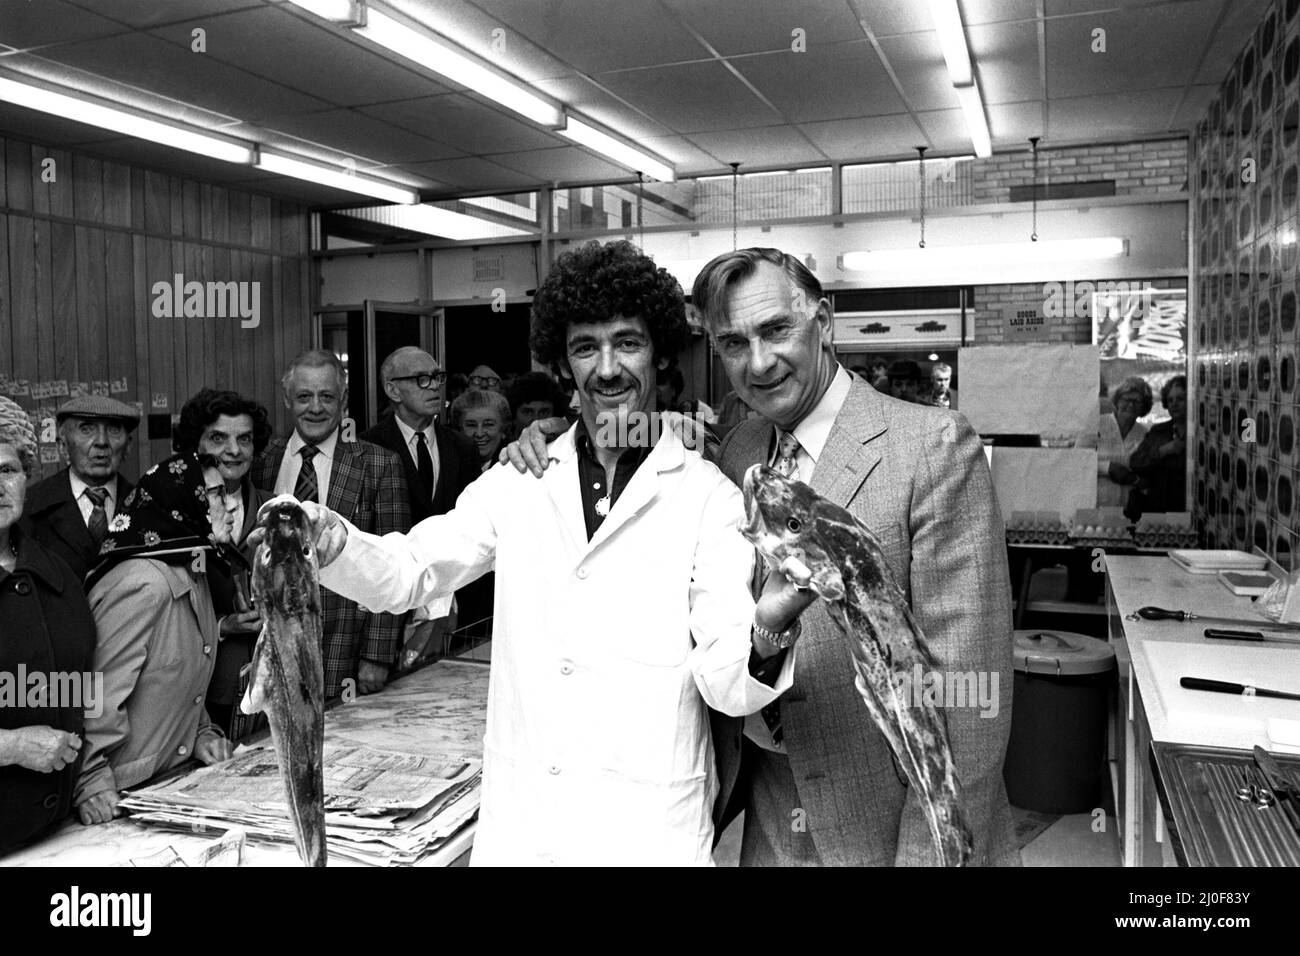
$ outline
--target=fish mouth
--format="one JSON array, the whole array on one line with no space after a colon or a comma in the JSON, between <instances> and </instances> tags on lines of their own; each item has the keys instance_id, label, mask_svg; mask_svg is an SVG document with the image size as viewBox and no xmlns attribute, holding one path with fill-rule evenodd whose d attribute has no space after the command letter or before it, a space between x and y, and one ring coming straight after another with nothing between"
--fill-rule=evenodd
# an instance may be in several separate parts
<instances>
[{"instance_id":1,"label":"fish mouth","mask_svg":"<svg viewBox=\"0 0 1300 956\"><path fill-rule=\"evenodd\" d=\"M743 495L746 512L746 520L740 527L742 534L752 543L756 543L762 532L762 517L760 505L758 499L758 486L761 472L764 466L760 464L754 464L747 469L742 483Z\"/></svg>"}]
</instances>

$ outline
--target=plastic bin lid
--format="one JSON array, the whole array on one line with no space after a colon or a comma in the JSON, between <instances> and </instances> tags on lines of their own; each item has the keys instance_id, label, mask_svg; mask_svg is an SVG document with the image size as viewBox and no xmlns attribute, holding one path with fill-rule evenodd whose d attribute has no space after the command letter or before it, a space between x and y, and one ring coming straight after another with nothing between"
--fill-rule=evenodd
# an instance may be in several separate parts
<instances>
[{"instance_id":1,"label":"plastic bin lid","mask_svg":"<svg viewBox=\"0 0 1300 956\"><path fill-rule=\"evenodd\" d=\"M1029 673L1062 676L1071 676L1101 673L1112 669L1115 665L1115 651L1107 642L1078 633L1035 630L1017 630L1014 636L1015 669Z\"/></svg>"}]
</instances>

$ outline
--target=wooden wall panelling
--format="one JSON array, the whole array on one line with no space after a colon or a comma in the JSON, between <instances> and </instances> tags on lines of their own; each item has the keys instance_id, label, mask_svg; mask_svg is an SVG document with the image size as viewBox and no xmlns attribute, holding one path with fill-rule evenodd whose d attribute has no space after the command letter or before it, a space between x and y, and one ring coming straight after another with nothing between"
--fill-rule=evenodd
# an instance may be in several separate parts
<instances>
[{"instance_id":1,"label":"wooden wall panelling","mask_svg":"<svg viewBox=\"0 0 1300 956\"><path fill-rule=\"evenodd\" d=\"M178 408L175 372L175 319L155 316L150 308L153 284L164 279L169 281L173 273L172 262L172 244L166 240L146 236L145 241L145 278L141 288L145 292L143 305L147 319L147 334L150 341L148 361L148 377L150 393L166 396L168 413ZM170 453L170 441L157 439L149 443L149 461L159 461ZM156 409L146 404L152 413L161 413L164 409Z\"/></svg>"},{"instance_id":2,"label":"wooden wall panelling","mask_svg":"<svg viewBox=\"0 0 1300 956\"><path fill-rule=\"evenodd\" d=\"M150 375L151 327L154 321L150 312L151 297L148 276L148 256L147 241L142 234L130 235L130 284L127 289L132 310L134 335L133 390L142 407L143 419L137 432L135 442L138 475L151 464L151 444L147 438L147 417L151 412L151 397L155 383Z\"/></svg>"},{"instance_id":3,"label":"wooden wall panelling","mask_svg":"<svg viewBox=\"0 0 1300 956\"><path fill-rule=\"evenodd\" d=\"M114 230L102 230L104 281L101 315L107 340L105 350L109 379L125 377L128 391L112 396L127 402L142 401L144 414L148 413L149 397L145 392L142 371L147 369L147 360L142 364L137 363L135 272L133 257L133 240L130 235ZM147 423L143 421L137 430L136 449L124 466L128 477L135 481L139 474L140 445L145 444L144 437L147 433ZM146 314L149 298L144 298Z\"/></svg>"},{"instance_id":4,"label":"wooden wall panelling","mask_svg":"<svg viewBox=\"0 0 1300 956\"><path fill-rule=\"evenodd\" d=\"M131 213L130 226L133 230L143 232L146 227L145 204L145 174L143 170L136 168L131 168L130 175L130 207Z\"/></svg>"},{"instance_id":5,"label":"wooden wall panelling","mask_svg":"<svg viewBox=\"0 0 1300 956\"><path fill-rule=\"evenodd\" d=\"M42 378L49 381L60 380L64 382L77 380L79 343L77 305L78 264L77 259L76 228L68 223L51 222L49 226L51 262L51 350L53 357L52 368L42 370ZM44 402L56 406L67 399L62 396L52 396ZM69 182L63 187L70 197L72 190Z\"/></svg>"},{"instance_id":6,"label":"wooden wall panelling","mask_svg":"<svg viewBox=\"0 0 1300 956\"><path fill-rule=\"evenodd\" d=\"M185 390L177 399L176 411L190 397L203 388L214 384L210 371L210 361L206 346L207 335L212 324L226 321L206 314L203 318L187 318L179 321L184 326L187 343L186 352L186 363L187 373ZM214 277L204 272L202 265L201 248L197 243L185 242L184 247L184 273L187 281L206 282Z\"/></svg>"},{"instance_id":7,"label":"wooden wall panelling","mask_svg":"<svg viewBox=\"0 0 1300 956\"><path fill-rule=\"evenodd\" d=\"M201 335L206 367L204 377L204 385L214 388L225 388L224 380L219 371L218 340L218 331L222 324L221 320L204 322ZM198 260L198 271L204 281L213 280L219 281L221 277L214 269L214 248L205 244L195 244ZM198 209L198 194L197 189L194 194L196 216ZM190 220L190 214L187 206L186 222L188 231ZM201 227L196 222L196 230Z\"/></svg>"},{"instance_id":8,"label":"wooden wall panelling","mask_svg":"<svg viewBox=\"0 0 1300 956\"><path fill-rule=\"evenodd\" d=\"M73 183L73 214L80 222L99 223L104 222L103 162L97 159L78 154L73 159L72 179Z\"/></svg>"},{"instance_id":9,"label":"wooden wall panelling","mask_svg":"<svg viewBox=\"0 0 1300 956\"><path fill-rule=\"evenodd\" d=\"M250 242L256 249L269 250L275 248L272 238L276 226L273 216L273 202L269 197L254 195L250 197L250 225L251 231Z\"/></svg>"},{"instance_id":10,"label":"wooden wall panelling","mask_svg":"<svg viewBox=\"0 0 1300 956\"><path fill-rule=\"evenodd\" d=\"M73 227L75 235L75 308L73 333L77 341L77 361L68 381L109 381L125 372L110 361L109 343L111 339L106 299L105 231L96 227L78 225ZM111 392L115 398L125 400L130 396ZM61 404L67 397L60 397L56 401Z\"/></svg>"},{"instance_id":11,"label":"wooden wall panelling","mask_svg":"<svg viewBox=\"0 0 1300 956\"><path fill-rule=\"evenodd\" d=\"M6 289L10 312L11 341L14 349L11 361L12 377L17 381L26 380L30 383L38 380L38 357L36 323L36 266L34 252L34 221L29 217L10 214L7 218L7 247L8 283ZM32 401L29 396L15 395L15 399L25 408L32 408Z\"/></svg>"},{"instance_id":12,"label":"wooden wall panelling","mask_svg":"<svg viewBox=\"0 0 1300 956\"><path fill-rule=\"evenodd\" d=\"M166 324L173 352L173 384L168 412L177 413L184 402L192 392L189 385L188 345L190 325L202 322L202 318L186 318L182 312L162 321ZM184 243L170 241L171 269L164 278L169 279L169 288L174 288L174 274L185 272ZM182 304L184 301L184 291L182 287Z\"/></svg>"},{"instance_id":13,"label":"wooden wall panelling","mask_svg":"<svg viewBox=\"0 0 1300 956\"><path fill-rule=\"evenodd\" d=\"M257 328L243 329L239 320L232 323L247 340L252 352L257 390L255 397L264 404L274 399L273 384L275 377L275 368L278 363L278 354L275 349L274 332L275 319L273 305L279 299L272 267L272 256L256 253L251 255L252 265L250 280L260 283L258 294L260 320Z\"/></svg>"},{"instance_id":14,"label":"wooden wall panelling","mask_svg":"<svg viewBox=\"0 0 1300 956\"><path fill-rule=\"evenodd\" d=\"M30 157L29 167L32 193L32 210L38 214L46 215L51 212L51 192L60 188L66 183L70 188L71 170L56 170L70 175L62 182L47 182L42 180L43 161L50 156L50 151L43 147L32 145L28 145Z\"/></svg>"},{"instance_id":15,"label":"wooden wall panelling","mask_svg":"<svg viewBox=\"0 0 1300 956\"><path fill-rule=\"evenodd\" d=\"M5 167L6 191L6 205L12 210L32 210L31 147L26 143L10 140L5 143L6 162Z\"/></svg>"},{"instance_id":16,"label":"wooden wall panelling","mask_svg":"<svg viewBox=\"0 0 1300 956\"><path fill-rule=\"evenodd\" d=\"M169 178L163 174L145 170L143 186L144 194L144 230L152 236L167 235L171 230L171 198Z\"/></svg>"},{"instance_id":17,"label":"wooden wall panelling","mask_svg":"<svg viewBox=\"0 0 1300 956\"><path fill-rule=\"evenodd\" d=\"M33 253L35 273L35 313L36 375L34 381L44 381L55 377L52 373L54 369L56 348L54 323L53 262L51 230L52 223L47 220L36 219L34 225ZM47 407L51 402L50 398L33 402L39 408Z\"/></svg>"},{"instance_id":18,"label":"wooden wall panelling","mask_svg":"<svg viewBox=\"0 0 1300 956\"><path fill-rule=\"evenodd\" d=\"M178 178L168 176L169 196L170 231L173 236L184 236L184 207L182 181Z\"/></svg>"},{"instance_id":19,"label":"wooden wall panelling","mask_svg":"<svg viewBox=\"0 0 1300 956\"><path fill-rule=\"evenodd\" d=\"M132 224L132 180L130 167L117 163L105 161L102 166L103 200L103 220L106 224L129 228Z\"/></svg>"},{"instance_id":20,"label":"wooden wall panelling","mask_svg":"<svg viewBox=\"0 0 1300 956\"><path fill-rule=\"evenodd\" d=\"M7 165L6 148L6 144L4 140L0 138L0 207L7 206L7 195L6 172ZM7 244L7 236L5 241Z\"/></svg>"},{"instance_id":21,"label":"wooden wall panelling","mask_svg":"<svg viewBox=\"0 0 1300 956\"><path fill-rule=\"evenodd\" d=\"M213 366L213 379L217 387L224 389L236 389L234 369L237 363L235 349L236 335L230 322L217 322L212 324L215 347L212 360ZM228 277L232 275L231 260L231 249L219 246L208 246L208 251L211 257L211 264L208 271L213 277Z\"/></svg>"},{"instance_id":22,"label":"wooden wall panelling","mask_svg":"<svg viewBox=\"0 0 1300 956\"><path fill-rule=\"evenodd\" d=\"M51 149L43 150L38 147L39 151L55 161L55 165L50 168L55 179L47 184L44 180L44 172L41 163L34 163L33 170L34 181L37 186L46 186L48 190L49 210L51 215L70 219L75 216L75 174L73 156L69 151Z\"/></svg>"},{"instance_id":23,"label":"wooden wall panelling","mask_svg":"<svg viewBox=\"0 0 1300 956\"><path fill-rule=\"evenodd\" d=\"M232 191L228 191L229 215L229 241L237 245L248 246L252 244L251 207L251 197L248 193Z\"/></svg>"},{"instance_id":24,"label":"wooden wall panelling","mask_svg":"<svg viewBox=\"0 0 1300 956\"><path fill-rule=\"evenodd\" d=\"M9 294L9 251L8 216L0 212L0 376L13 377L14 347ZM0 157L4 150L0 147ZM1 183L4 175L0 175Z\"/></svg>"},{"instance_id":25,"label":"wooden wall panelling","mask_svg":"<svg viewBox=\"0 0 1300 956\"><path fill-rule=\"evenodd\" d=\"M191 180L185 180L182 185L183 233L187 239L200 240L204 238L201 208L201 184Z\"/></svg>"}]
</instances>

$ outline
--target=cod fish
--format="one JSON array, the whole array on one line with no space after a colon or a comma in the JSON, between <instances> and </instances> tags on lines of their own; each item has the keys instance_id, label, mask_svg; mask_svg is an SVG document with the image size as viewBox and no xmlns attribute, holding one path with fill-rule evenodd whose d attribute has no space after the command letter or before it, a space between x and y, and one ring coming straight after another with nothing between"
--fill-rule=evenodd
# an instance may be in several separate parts
<instances>
[{"instance_id":1,"label":"cod fish","mask_svg":"<svg viewBox=\"0 0 1300 956\"><path fill-rule=\"evenodd\" d=\"M748 521L741 532L774 567L793 555L812 572L810 587L826 601L830 617L849 640L857 689L908 780L919 796L942 865L961 866L968 861L974 844L964 818L962 799L943 715L931 699L908 692L917 665L928 674L936 668L935 660L874 535L846 510L825 499L804 484L786 478L765 465L754 465L746 473L743 486Z\"/></svg>"},{"instance_id":2,"label":"cod fish","mask_svg":"<svg viewBox=\"0 0 1300 956\"><path fill-rule=\"evenodd\" d=\"M253 562L252 590L265 622L253 652L251 678L240 709L246 714L267 713L299 857L306 866L326 866L326 852L323 771L323 670L321 652L321 605L317 558L306 515L296 499L285 494L264 505L259 524L265 533Z\"/></svg>"}]
</instances>

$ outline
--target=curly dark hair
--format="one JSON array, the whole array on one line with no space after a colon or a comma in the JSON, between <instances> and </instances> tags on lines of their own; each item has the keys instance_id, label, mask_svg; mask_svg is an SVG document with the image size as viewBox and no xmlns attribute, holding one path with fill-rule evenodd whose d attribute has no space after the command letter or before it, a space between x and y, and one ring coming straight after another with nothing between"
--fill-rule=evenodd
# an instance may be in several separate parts
<instances>
[{"instance_id":1,"label":"curly dark hair","mask_svg":"<svg viewBox=\"0 0 1300 956\"><path fill-rule=\"evenodd\" d=\"M185 402L180 413L179 421L174 432L173 445L178 452L197 451L204 430L222 415L236 416L246 414L252 418L253 426L254 454L261 455L273 435L267 410L264 406L233 391L204 388Z\"/></svg>"},{"instance_id":2,"label":"curly dark hair","mask_svg":"<svg viewBox=\"0 0 1300 956\"><path fill-rule=\"evenodd\" d=\"M529 402L543 401L551 403L556 415L560 413L565 406L566 402L559 386L551 376L543 372L529 372L517 376L506 392L509 403L512 409L518 410L520 406Z\"/></svg>"},{"instance_id":3,"label":"curly dark hair","mask_svg":"<svg viewBox=\"0 0 1300 956\"><path fill-rule=\"evenodd\" d=\"M676 279L628 241L619 239L602 245L595 241L561 254L537 291L532 306L530 346L537 361L556 370L567 369L567 330L570 323L604 323L619 317L644 319L650 334L656 359L668 358L672 363L689 339L683 292Z\"/></svg>"}]
</instances>

